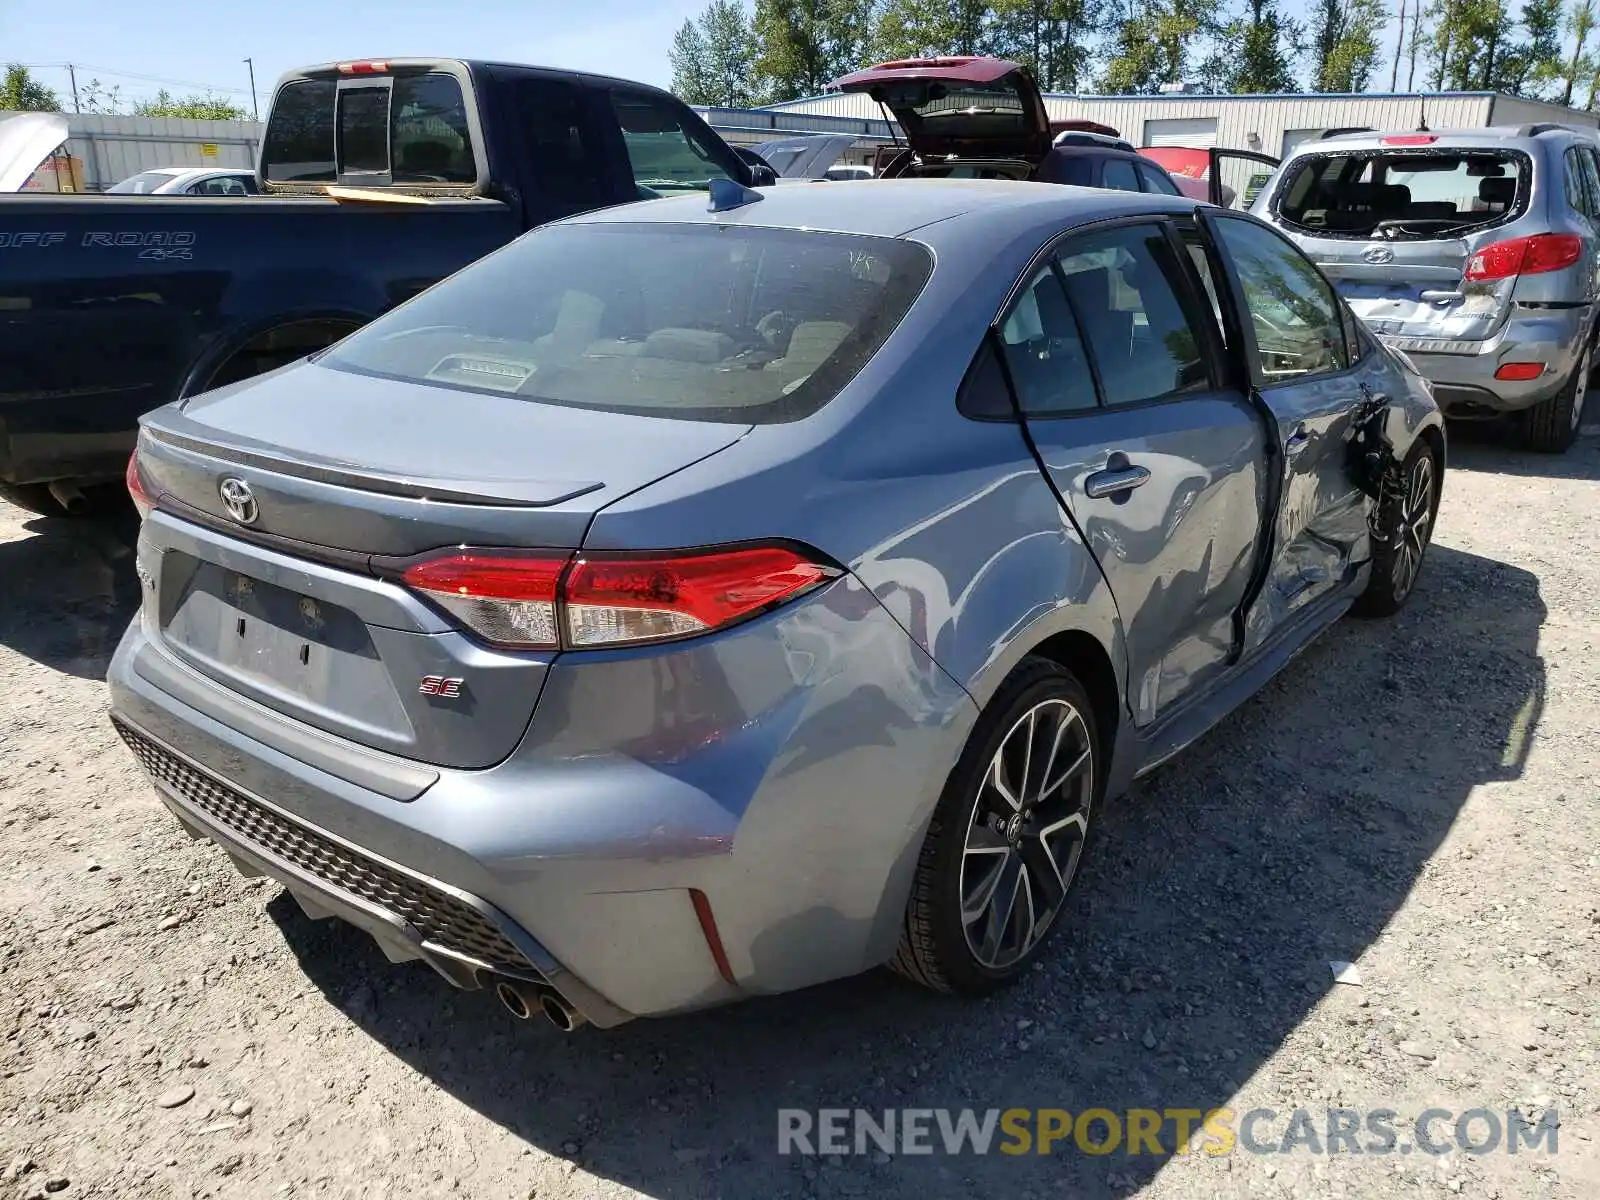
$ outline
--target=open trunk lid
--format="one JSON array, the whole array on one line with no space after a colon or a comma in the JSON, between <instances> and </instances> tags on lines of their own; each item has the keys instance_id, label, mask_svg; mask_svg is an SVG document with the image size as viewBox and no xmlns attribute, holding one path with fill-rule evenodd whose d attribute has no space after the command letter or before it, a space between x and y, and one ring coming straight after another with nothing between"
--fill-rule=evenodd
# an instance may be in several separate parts
<instances>
[{"instance_id":1,"label":"open trunk lid","mask_svg":"<svg viewBox=\"0 0 1600 1200\"><path fill-rule=\"evenodd\" d=\"M383 574L393 561L451 546L579 548L593 513L618 498L737 442L748 426L672 420L527 402L509 396L453 391L302 363L158 411L145 418L137 459L142 483L160 511L145 524L139 563L147 584L145 620L157 642L182 662L247 699L356 743L437 765L468 768L489 766L511 752L532 714L552 652L497 650L474 639L425 600Z\"/></svg>"},{"instance_id":2,"label":"open trunk lid","mask_svg":"<svg viewBox=\"0 0 1600 1200\"><path fill-rule=\"evenodd\" d=\"M866 94L889 109L905 133L909 146L921 158L1016 158L1036 163L1051 149L1052 128L1033 74L1021 63L989 57L957 56L888 61L842 77L833 82L842 91Z\"/></svg>"}]
</instances>

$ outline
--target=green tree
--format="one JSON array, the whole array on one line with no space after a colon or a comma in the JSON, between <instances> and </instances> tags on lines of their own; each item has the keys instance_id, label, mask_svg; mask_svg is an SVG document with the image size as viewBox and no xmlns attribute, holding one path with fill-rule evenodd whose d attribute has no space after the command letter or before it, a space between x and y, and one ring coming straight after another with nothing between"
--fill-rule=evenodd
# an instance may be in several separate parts
<instances>
[{"instance_id":1,"label":"green tree","mask_svg":"<svg viewBox=\"0 0 1600 1200\"><path fill-rule=\"evenodd\" d=\"M1503 57L1497 74L1490 82L1499 90L1522 95L1543 96L1551 86L1563 78L1563 0L1527 0L1521 11L1521 35Z\"/></svg>"},{"instance_id":2,"label":"green tree","mask_svg":"<svg viewBox=\"0 0 1600 1200\"><path fill-rule=\"evenodd\" d=\"M754 71L763 100L771 102L818 94L835 77L863 65L873 44L875 0L756 0L752 24L755 40Z\"/></svg>"},{"instance_id":3,"label":"green tree","mask_svg":"<svg viewBox=\"0 0 1600 1200\"><path fill-rule=\"evenodd\" d=\"M108 115L122 115L121 91L120 85L106 86L97 78L91 78L79 89L75 99L75 105L81 112Z\"/></svg>"},{"instance_id":4,"label":"green tree","mask_svg":"<svg viewBox=\"0 0 1600 1200\"><path fill-rule=\"evenodd\" d=\"M1213 69L1227 91L1233 93L1277 93L1297 90L1292 64L1297 52L1298 27L1278 11L1276 0L1247 0L1248 11L1225 24L1219 32L1217 62Z\"/></svg>"},{"instance_id":5,"label":"green tree","mask_svg":"<svg viewBox=\"0 0 1600 1200\"><path fill-rule=\"evenodd\" d=\"M1202 35L1214 27L1216 12L1214 0L1142 0L1127 0L1128 10L1111 17L1106 60L1098 87L1108 94L1155 94L1163 83L1185 81L1196 64L1195 54ZM1209 63L1202 73L1212 75Z\"/></svg>"},{"instance_id":6,"label":"green tree","mask_svg":"<svg viewBox=\"0 0 1600 1200\"><path fill-rule=\"evenodd\" d=\"M1384 0L1317 0L1312 10L1310 45L1310 81L1313 90L1320 92L1358 93L1366 89L1382 57L1379 39L1388 20ZM1400 48L1397 44L1394 77L1398 77Z\"/></svg>"},{"instance_id":7,"label":"green tree","mask_svg":"<svg viewBox=\"0 0 1600 1200\"><path fill-rule=\"evenodd\" d=\"M875 50L886 58L923 57L950 54L972 55L988 52L994 32L994 12L988 0L886 0L876 22Z\"/></svg>"},{"instance_id":8,"label":"green tree","mask_svg":"<svg viewBox=\"0 0 1600 1200\"><path fill-rule=\"evenodd\" d=\"M1102 21L1102 0L995 0L989 42L991 52L1028 64L1045 90L1077 92L1086 78L1092 54L1089 36Z\"/></svg>"},{"instance_id":9,"label":"green tree","mask_svg":"<svg viewBox=\"0 0 1600 1200\"><path fill-rule=\"evenodd\" d=\"M204 120L244 120L247 114L245 110L237 104L213 96L196 94L184 97L173 97L163 88L152 99L135 103L132 109L133 115Z\"/></svg>"},{"instance_id":10,"label":"green tree","mask_svg":"<svg viewBox=\"0 0 1600 1200\"><path fill-rule=\"evenodd\" d=\"M18 63L12 63L5 67L3 80L0 84L0 111L58 112L62 109L56 92L35 80L28 68Z\"/></svg>"},{"instance_id":11,"label":"green tree","mask_svg":"<svg viewBox=\"0 0 1600 1200\"><path fill-rule=\"evenodd\" d=\"M748 107L757 100L754 73L756 50L752 24L739 0L713 0L694 22L686 20L674 38L668 57L673 71L672 90L688 104Z\"/></svg>"},{"instance_id":12,"label":"green tree","mask_svg":"<svg viewBox=\"0 0 1600 1200\"><path fill-rule=\"evenodd\" d=\"M1578 0L1567 20L1567 29L1573 40L1572 50L1559 77L1562 85L1560 103L1566 106L1572 105L1576 85L1579 79L1593 77L1596 67L1594 57L1585 53L1590 35L1593 31L1595 18L1594 0Z\"/></svg>"}]
</instances>

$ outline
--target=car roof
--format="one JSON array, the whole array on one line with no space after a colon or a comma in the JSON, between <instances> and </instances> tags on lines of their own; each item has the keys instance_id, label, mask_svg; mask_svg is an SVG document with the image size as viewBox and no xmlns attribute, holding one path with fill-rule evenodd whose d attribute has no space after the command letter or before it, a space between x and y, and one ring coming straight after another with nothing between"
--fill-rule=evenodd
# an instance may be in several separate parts
<instances>
[{"instance_id":1,"label":"car roof","mask_svg":"<svg viewBox=\"0 0 1600 1200\"><path fill-rule=\"evenodd\" d=\"M1432 130L1353 130L1303 142L1294 149L1297 156L1322 150L1436 148L1444 149L1486 147L1511 142L1563 136L1580 140L1594 141L1600 134L1597 130L1551 123Z\"/></svg>"},{"instance_id":2,"label":"car roof","mask_svg":"<svg viewBox=\"0 0 1600 1200\"><path fill-rule=\"evenodd\" d=\"M763 200L716 213L709 212L706 194L643 201L569 217L563 223L651 222L725 224L849 233L870 236L898 237L939 224L954 226L989 225L998 241L1037 224L1065 227L1085 221L1141 212L1188 212L1196 208L1197 201L1163 195L1002 180L871 179L833 182L822 185L762 189Z\"/></svg>"}]
</instances>

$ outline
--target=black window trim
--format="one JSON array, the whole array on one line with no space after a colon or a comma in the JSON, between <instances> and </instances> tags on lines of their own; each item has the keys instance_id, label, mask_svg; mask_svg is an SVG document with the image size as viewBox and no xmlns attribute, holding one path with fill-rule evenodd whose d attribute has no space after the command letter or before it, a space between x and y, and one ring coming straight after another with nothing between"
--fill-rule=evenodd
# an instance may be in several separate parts
<instances>
[{"instance_id":1,"label":"black window trim","mask_svg":"<svg viewBox=\"0 0 1600 1200\"><path fill-rule=\"evenodd\" d=\"M1195 211L1206 239L1212 243L1215 254L1222 262L1235 309L1235 324L1239 330L1246 357L1245 364L1250 387L1258 393L1266 393L1282 387L1297 386L1312 380L1336 380L1360 370L1367 354L1351 357L1344 319L1346 303L1332 282L1294 242L1271 224L1242 211L1208 208ZM1233 260L1212 229L1212 222L1222 220L1242 221L1265 229L1309 264L1328 287L1339 313L1340 343L1344 351L1345 366L1338 370L1305 374L1269 383L1258 372L1261 353L1255 337L1253 323L1242 319L1249 310ZM1362 323L1356 318L1358 331Z\"/></svg>"},{"instance_id":2,"label":"black window trim","mask_svg":"<svg viewBox=\"0 0 1600 1200\"><path fill-rule=\"evenodd\" d=\"M1121 412L1194 401L1234 387L1242 390L1249 385L1241 380L1212 315L1211 306L1174 225L1191 217L1191 213L1157 210L1088 222L1057 233L1031 259L1007 293L998 312L985 331L984 341L991 339L1011 393L1016 420L1023 422L1072 419L1109 412ZM1207 361L1210 381L1205 389L1169 393L1130 403L1109 404L1105 402L1099 368L1070 294L1066 298L1090 371L1096 398L1095 407L1036 414L1025 414L1003 351L1002 329L1030 281L1048 264L1057 284L1065 290L1058 261L1063 245L1084 236L1139 225L1157 225L1178 257L1184 278L1184 287L1173 294L1192 324L1197 313L1201 318L1201 334L1213 353ZM1214 368L1217 362L1229 363L1228 378ZM969 416L969 419L995 421L1009 418ZM972 364L984 352L981 344Z\"/></svg>"}]
</instances>

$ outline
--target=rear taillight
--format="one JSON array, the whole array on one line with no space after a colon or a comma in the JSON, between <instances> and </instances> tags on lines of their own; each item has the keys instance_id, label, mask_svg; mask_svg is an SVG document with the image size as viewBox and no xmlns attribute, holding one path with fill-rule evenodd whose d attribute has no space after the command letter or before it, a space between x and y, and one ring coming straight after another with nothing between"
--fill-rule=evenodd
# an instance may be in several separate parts
<instances>
[{"instance_id":1,"label":"rear taillight","mask_svg":"<svg viewBox=\"0 0 1600 1200\"><path fill-rule=\"evenodd\" d=\"M597 648L674 640L723 628L791 600L839 574L838 569L821 564L787 546L761 545L693 551L630 553L593 552L571 560L567 555L464 551L414 564L403 572L402 581L450 613L481 638L499 646L536 649Z\"/></svg>"},{"instance_id":2,"label":"rear taillight","mask_svg":"<svg viewBox=\"0 0 1600 1200\"><path fill-rule=\"evenodd\" d=\"M144 485L138 462L137 447L129 458L125 473L125 484L131 498L140 516L141 521L147 517L154 507L154 502Z\"/></svg>"},{"instance_id":3,"label":"rear taillight","mask_svg":"<svg viewBox=\"0 0 1600 1200\"><path fill-rule=\"evenodd\" d=\"M768 546L698 553L657 555L587 556L576 560L564 587L565 633L573 647L649 642L705 632L741 620L812 587L827 577L827 569L784 547Z\"/></svg>"},{"instance_id":4,"label":"rear taillight","mask_svg":"<svg viewBox=\"0 0 1600 1200\"><path fill-rule=\"evenodd\" d=\"M403 572L403 580L491 644L529 648L555 648L559 645L556 610L559 583L569 556L507 555L463 552L414 564Z\"/></svg>"},{"instance_id":5,"label":"rear taillight","mask_svg":"<svg viewBox=\"0 0 1600 1200\"><path fill-rule=\"evenodd\" d=\"M1578 261L1583 251L1582 238L1569 234L1540 234L1492 243L1477 250L1468 261L1464 279L1470 281L1490 281L1526 274L1545 273L1570 267Z\"/></svg>"}]
</instances>

